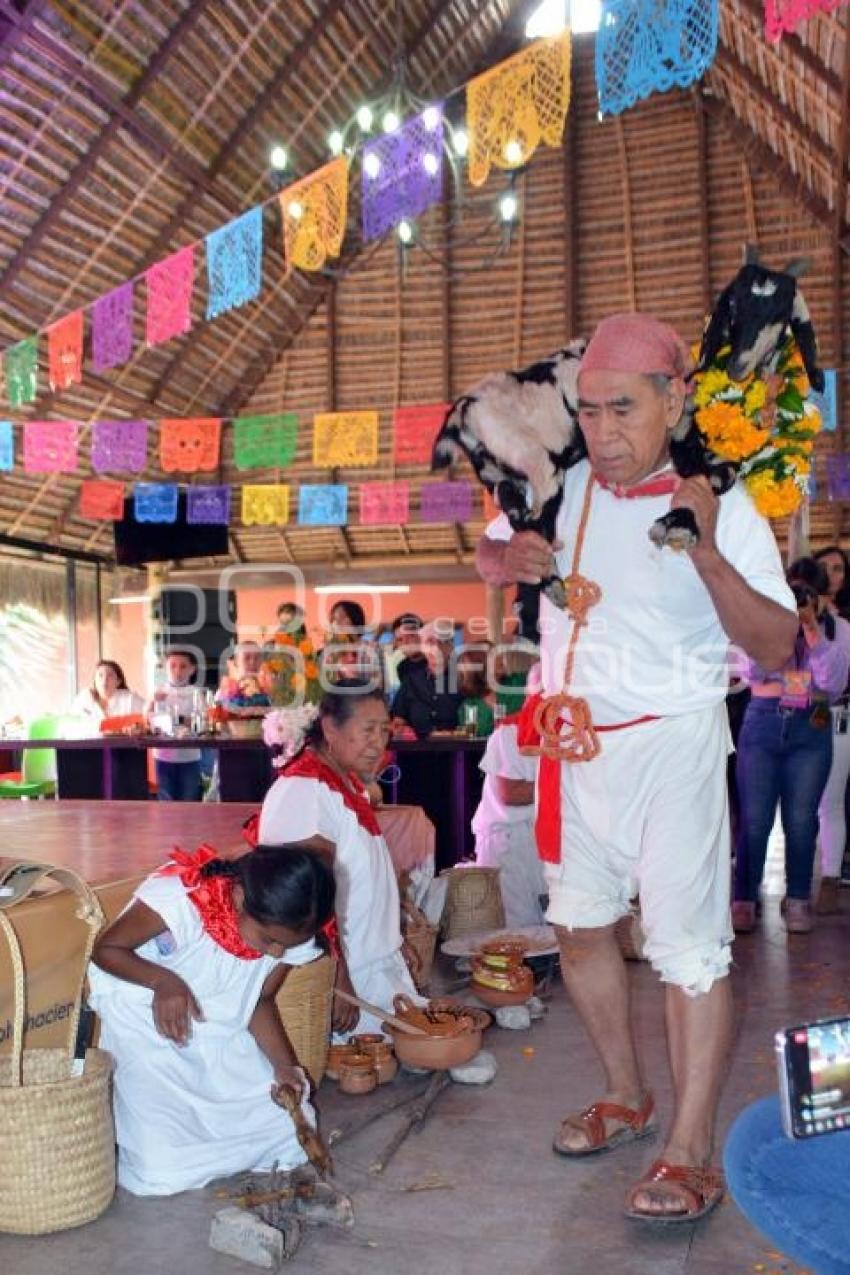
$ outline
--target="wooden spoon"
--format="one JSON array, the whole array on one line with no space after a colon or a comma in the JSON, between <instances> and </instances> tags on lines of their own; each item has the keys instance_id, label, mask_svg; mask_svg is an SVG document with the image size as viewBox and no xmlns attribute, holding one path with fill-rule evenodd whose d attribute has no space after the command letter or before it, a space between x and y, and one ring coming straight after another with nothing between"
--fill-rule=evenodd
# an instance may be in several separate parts
<instances>
[{"instance_id":1,"label":"wooden spoon","mask_svg":"<svg viewBox=\"0 0 850 1275\"><path fill-rule=\"evenodd\" d=\"M340 999L361 1009L375 1016L380 1020L387 1022L406 1034L428 1037L429 1033L422 1029L414 1026L395 1016L387 1011L368 1002L356 996L335 988L334 995Z\"/></svg>"}]
</instances>

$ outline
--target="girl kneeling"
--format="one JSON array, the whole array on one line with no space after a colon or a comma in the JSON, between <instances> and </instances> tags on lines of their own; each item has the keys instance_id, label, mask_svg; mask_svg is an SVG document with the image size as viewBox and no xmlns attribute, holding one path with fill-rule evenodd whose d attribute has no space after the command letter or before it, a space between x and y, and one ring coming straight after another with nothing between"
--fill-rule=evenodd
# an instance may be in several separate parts
<instances>
[{"instance_id":1,"label":"girl kneeling","mask_svg":"<svg viewBox=\"0 0 850 1275\"><path fill-rule=\"evenodd\" d=\"M272 1088L285 1084L295 1087L310 1118L306 1084L277 1012L274 1000L291 966L306 963L322 954L313 937L334 913L333 873L320 856L296 846L261 846L238 859L224 862L203 846L193 856L175 850L171 862L140 885L126 911L97 939L90 976L90 1001L102 1022L101 1046L115 1058L114 1099L120 1184L137 1195L160 1195L201 1187L213 1179L246 1170L290 1169L305 1160L289 1115L272 1101Z\"/></svg>"}]
</instances>

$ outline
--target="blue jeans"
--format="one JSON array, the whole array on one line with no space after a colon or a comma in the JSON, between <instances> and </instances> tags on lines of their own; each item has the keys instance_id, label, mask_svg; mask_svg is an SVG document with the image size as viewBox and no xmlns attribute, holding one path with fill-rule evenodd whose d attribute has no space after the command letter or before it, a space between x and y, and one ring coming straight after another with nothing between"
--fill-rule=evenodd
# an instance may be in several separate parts
<instances>
[{"instance_id":1,"label":"blue jeans","mask_svg":"<svg viewBox=\"0 0 850 1275\"><path fill-rule=\"evenodd\" d=\"M833 742L830 723L823 729L810 724L810 709L782 710L775 699L753 698L748 706L738 741L737 778L739 797L739 819L736 842L735 900L757 901L769 840L778 801L785 838L786 881L788 898L809 899L818 827L818 808L831 767Z\"/></svg>"},{"instance_id":2,"label":"blue jeans","mask_svg":"<svg viewBox=\"0 0 850 1275\"><path fill-rule=\"evenodd\" d=\"M158 801L180 801L185 802L200 801L202 796L201 762L171 762L156 760L155 765L158 790Z\"/></svg>"},{"instance_id":3,"label":"blue jeans","mask_svg":"<svg viewBox=\"0 0 850 1275\"><path fill-rule=\"evenodd\" d=\"M778 1098L774 1097L759 1100L744 1110L732 1127L722 1154L729 1192L747 1219L784 1253L819 1275L846 1275L850 1270L850 1130L831 1133L803 1141L787 1139L781 1128Z\"/></svg>"}]
</instances>

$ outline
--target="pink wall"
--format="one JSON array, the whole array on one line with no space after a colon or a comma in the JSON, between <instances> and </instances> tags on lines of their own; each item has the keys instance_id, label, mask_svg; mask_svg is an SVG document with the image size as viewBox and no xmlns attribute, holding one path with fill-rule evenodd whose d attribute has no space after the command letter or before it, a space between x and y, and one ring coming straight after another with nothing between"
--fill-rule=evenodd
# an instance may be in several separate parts
<instances>
[{"instance_id":1,"label":"pink wall","mask_svg":"<svg viewBox=\"0 0 850 1275\"><path fill-rule=\"evenodd\" d=\"M467 582L433 583L412 583L408 594L349 595L342 584L338 594L318 595L309 586L305 589L303 601L306 610L308 630L316 645L323 645L327 613L340 597L352 596L363 606L370 624L388 623L403 611L414 611L425 619L448 617L472 626L470 631L477 636L483 635L486 621L486 598L484 585L475 578ZM147 693L153 684L146 657L146 603L134 602L108 608L108 620L104 627L103 657L117 660L124 669L129 686L140 693ZM291 590L267 588L237 589L238 636L259 640L275 631L277 605L292 598ZM89 666L80 660L81 678L86 678Z\"/></svg>"}]
</instances>

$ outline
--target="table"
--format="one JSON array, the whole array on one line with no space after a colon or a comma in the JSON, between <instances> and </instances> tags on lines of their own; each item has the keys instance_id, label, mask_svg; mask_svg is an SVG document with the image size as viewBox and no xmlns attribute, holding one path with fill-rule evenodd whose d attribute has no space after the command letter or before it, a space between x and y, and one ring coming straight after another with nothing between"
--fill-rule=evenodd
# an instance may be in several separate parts
<instances>
[{"instance_id":1,"label":"table","mask_svg":"<svg viewBox=\"0 0 850 1275\"><path fill-rule=\"evenodd\" d=\"M33 859L72 869L95 887L148 873L165 860L174 845L192 850L203 841L226 853L246 848L241 826L258 810L255 803L175 803L78 801L0 802L0 841L5 859ZM422 811L403 806L378 808L376 814L397 870L421 865L434 854L434 828Z\"/></svg>"},{"instance_id":2,"label":"table","mask_svg":"<svg viewBox=\"0 0 850 1275\"><path fill-rule=\"evenodd\" d=\"M274 777L270 751L261 739L236 739L215 735L196 737L170 738L151 735L123 735L73 739L19 740L13 745L18 750L33 747L55 749L57 757L57 790L60 798L120 800L142 800L148 796L147 753L151 748L188 749L215 749L219 756L219 782L220 798L222 802L261 801Z\"/></svg>"},{"instance_id":3,"label":"table","mask_svg":"<svg viewBox=\"0 0 850 1275\"><path fill-rule=\"evenodd\" d=\"M461 859L474 857L474 837L471 830L472 817L481 797L483 778L479 765L486 743L485 739L451 735L431 737L415 741L393 740L389 746L401 773L398 780L387 785L389 799L420 806L436 827L436 866L438 870L452 866Z\"/></svg>"}]
</instances>

